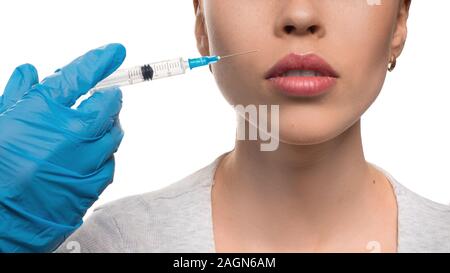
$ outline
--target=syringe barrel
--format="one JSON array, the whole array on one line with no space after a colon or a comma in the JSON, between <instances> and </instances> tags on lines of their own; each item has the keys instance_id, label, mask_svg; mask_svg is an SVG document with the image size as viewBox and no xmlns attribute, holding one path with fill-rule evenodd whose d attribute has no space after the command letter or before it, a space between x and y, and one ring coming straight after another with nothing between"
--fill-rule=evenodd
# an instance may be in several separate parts
<instances>
[{"instance_id":1,"label":"syringe barrel","mask_svg":"<svg viewBox=\"0 0 450 273\"><path fill-rule=\"evenodd\" d=\"M152 69L153 69L153 75L152 80L164 78L178 75L185 74L187 69L189 68L187 62L182 59L184 58L177 58L179 59L175 59L159 62L149 64Z\"/></svg>"}]
</instances>

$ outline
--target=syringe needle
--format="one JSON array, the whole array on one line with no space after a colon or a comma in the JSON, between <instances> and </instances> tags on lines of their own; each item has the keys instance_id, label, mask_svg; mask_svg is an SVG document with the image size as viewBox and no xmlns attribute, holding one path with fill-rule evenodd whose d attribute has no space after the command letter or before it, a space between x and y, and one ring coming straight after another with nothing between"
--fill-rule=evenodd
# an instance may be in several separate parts
<instances>
[{"instance_id":1,"label":"syringe needle","mask_svg":"<svg viewBox=\"0 0 450 273\"><path fill-rule=\"evenodd\" d=\"M253 50L251 51L243 52L229 55L221 56L220 55L220 59L228 58L242 55L253 53L257 52L259 50Z\"/></svg>"}]
</instances>

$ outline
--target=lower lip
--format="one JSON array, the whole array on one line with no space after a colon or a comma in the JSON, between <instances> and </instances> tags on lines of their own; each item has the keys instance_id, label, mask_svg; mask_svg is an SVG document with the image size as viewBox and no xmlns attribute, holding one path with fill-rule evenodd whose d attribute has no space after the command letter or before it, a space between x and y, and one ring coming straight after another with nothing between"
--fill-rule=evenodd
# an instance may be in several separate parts
<instances>
[{"instance_id":1,"label":"lower lip","mask_svg":"<svg viewBox=\"0 0 450 273\"><path fill-rule=\"evenodd\" d=\"M292 76L290 77L278 77L270 78L269 81L277 90L287 95L299 97L309 97L318 96L323 94L330 90L336 83L337 79L333 77L310 77Z\"/></svg>"}]
</instances>

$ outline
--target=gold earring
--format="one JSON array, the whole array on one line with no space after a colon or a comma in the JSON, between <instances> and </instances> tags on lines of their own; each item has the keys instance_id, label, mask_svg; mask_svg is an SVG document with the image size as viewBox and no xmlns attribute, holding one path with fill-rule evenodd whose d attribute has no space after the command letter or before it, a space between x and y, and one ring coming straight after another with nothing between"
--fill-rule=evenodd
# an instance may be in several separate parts
<instances>
[{"instance_id":1,"label":"gold earring","mask_svg":"<svg viewBox=\"0 0 450 273\"><path fill-rule=\"evenodd\" d=\"M391 72L395 69L396 65L396 57L393 55L390 60L388 66L388 71Z\"/></svg>"}]
</instances>

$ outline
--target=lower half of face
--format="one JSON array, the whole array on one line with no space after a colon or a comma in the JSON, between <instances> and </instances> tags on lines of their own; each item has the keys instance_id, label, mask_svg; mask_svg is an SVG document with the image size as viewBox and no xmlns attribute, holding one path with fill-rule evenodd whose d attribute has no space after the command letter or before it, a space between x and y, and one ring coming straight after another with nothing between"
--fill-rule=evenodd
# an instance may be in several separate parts
<instances>
[{"instance_id":1,"label":"lower half of face","mask_svg":"<svg viewBox=\"0 0 450 273\"><path fill-rule=\"evenodd\" d=\"M223 60L212 68L217 82L226 99L233 105L279 105L280 140L285 143L298 144L315 144L329 140L339 135L355 123L373 102L382 88L390 55L391 42L399 6L397 1L382 1L382 5L370 5L371 1L363 0L320 0L288 1L276 0L203 0L209 46L211 54L223 55L256 49L259 52ZM306 54L318 56L331 67L334 72L332 83L313 96L295 93L286 93L286 88L273 82L275 77L307 77L306 70L317 70L315 77L323 76L317 67L322 67L315 58L313 61L294 57L285 59L288 67L295 63L296 68L290 68L293 72L269 76L271 69L289 54L294 54L298 57ZM289 84L311 84L305 79L291 79ZM302 69L305 74L296 74Z\"/></svg>"}]
</instances>

